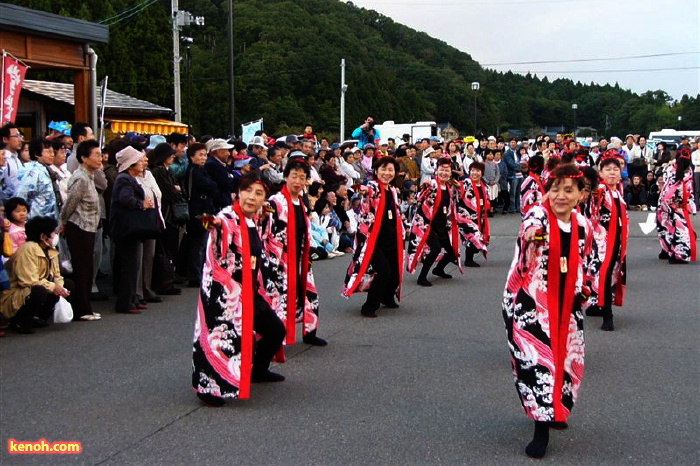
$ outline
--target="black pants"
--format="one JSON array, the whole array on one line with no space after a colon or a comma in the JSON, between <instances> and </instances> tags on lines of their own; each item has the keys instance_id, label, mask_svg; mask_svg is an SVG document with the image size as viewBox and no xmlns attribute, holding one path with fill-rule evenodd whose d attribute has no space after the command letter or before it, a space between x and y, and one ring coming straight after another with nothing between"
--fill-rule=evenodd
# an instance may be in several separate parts
<instances>
[{"instance_id":1,"label":"black pants","mask_svg":"<svg viewBox=\"0 0 700 466\"><path fill-rule=\"evenodd\" d=\"M130 240L120 239L115 242L115 257L118 257L119 261L118 273L119 273L117 297L115 308L116 312L125 312L135 308L138 304L138 299L136 295L136 283L140 266L138 254L138 248L140 243L136 240Z\"/></svg>"},{"instance_id":2,"label":"black pants","mask_svg":"<svg viewBox=\"0 0 700 466\"><path fill-rule=\"evenodd\" d=\"M197 220L194 222L189 222L187 226L187 232L184 241L186 250L185 261L185 270L178 272L184 276L191 282L197 282L201 281L202 275L202 269L204 261L204 251L207 239L207 232L203 227L201 221Z\"/></svg>"},{"instance_id":3,"label":"black pants","mask_svg":"<svg viewBox=\"0 0 700 466\"><path fill-rule=\"evenodd\" d=\"M509 190L501 189L499 192L499 196L498 197L501 201L503 213L509 210L510 206L510 195L508 191Z\"/></svg>"},{"instance_id":4,"label":"black pants","mask_svg":"<svg viewBox=\"0 0 700 466\"><path fill-rule=\"evenodd\" d=\"M260 336L255 345L255 352L253 358L253 373L260 373L268 370L272 359L282 344L286 334L286 330L284 325L275 312L270 307L264 299L256 295L255 300L254 325L254 331Z\"/></svg>"},{"instance_id":5,"label":"black pants","mask_svg":"<svg viewBox=\"0 0 700 466\"><path fill-rule=\"evenodd\" d=\"M21 328L31 328L33 318L37 317L43 320L50 320L53 314L53 308L58 301L59 297L42 286L38 285L33 285L30 294L25 300L24 304L12 318L12 323ZM72 281L68 279L64 279L64 288L71 292L73 291L74 285Z\"/></svg>"},{"instance_id":6,"label":"black pants","mask_svg":"<svg viewBox=\"0 0 700 466\"><path fill-rule=\"evenodd\" d=\"M370 311L374 311L378 310L382 303L393 301L395 292L399 285L399 277L398 262L396 246L390 245L383 247L377 243L371 260L371 264L375 274L368 292L367 299L363 306L363 310Z\"/></svg>"},{"instance_id":7,"label":"black pants","mask_svg":"<svg viewBox=\"0 0 700 466\"><path fill-rule=\"evenodd\" d=\"M444 271L444 269L449 263L458 261L458 259L455 255L447 232L445 231L440 232L436 231L431 231L430 235L427 241L427 245L430 249L430 252L425 256L419 278L426 278L429 271L442 250L445 250L443 257L437 265L436 270Z\"/></svg>"},{"instance_id":8,"label":"black pants","mask_svg":"<svg viewBox=\"0 0 700 466\"><path fill-rule=\"evenodd\" d=\"M65 226L65 234L71 256L71 261L73 268L73 277L75 284L75 290L71 297L71 301L74 313L74 318L78 318L84 315L93 314L90 298L93 280L94 248L96 237L96 233L83 230L71 222L67 222Z\"/></svg>"}]
</instances>

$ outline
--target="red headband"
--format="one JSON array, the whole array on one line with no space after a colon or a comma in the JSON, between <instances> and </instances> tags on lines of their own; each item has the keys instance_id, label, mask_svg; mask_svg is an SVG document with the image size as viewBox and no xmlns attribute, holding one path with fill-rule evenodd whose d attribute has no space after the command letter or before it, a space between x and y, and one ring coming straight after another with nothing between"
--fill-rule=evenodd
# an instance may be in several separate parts
<instances>
[{"instance_id":1,"label":"red headband","mask_svg":"<svg viewBox=\"0 0 700 466\"><path fill-rule=\"evenodd\" d=\"M583 177L583 173L579 171L577 174L566 174L558 175L550 174L549 177L555 179L564 179L568 178L573 179L577 179Z\"/></svg>"}]
</instances>

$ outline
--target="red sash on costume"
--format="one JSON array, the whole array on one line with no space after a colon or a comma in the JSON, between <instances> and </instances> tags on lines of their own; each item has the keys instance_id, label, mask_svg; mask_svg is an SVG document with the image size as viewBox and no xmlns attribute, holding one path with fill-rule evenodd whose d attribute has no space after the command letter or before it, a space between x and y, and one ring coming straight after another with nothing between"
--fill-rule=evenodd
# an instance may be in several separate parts
<instances>
[{"instance_id":1,"label":"red sash on costume","mask_svg":"<svg viewBox=\"0 0 700 466\"><path fill-rule=\"evenodd\" d=\"M415 270L417 263L422 251L426 244L429 238L432 227L432 221L441 205L442 195L442 189L441 185L440 180L436 178L437 186L437 192L436 196L435 201L432 207L431 219L417 248L411 266L411 270ZM448 196L449 196L449 191L447 192Z\"/></svg>"},{"instance_id":2,"label":"red sash on costume","mask_svg":"<svg viewBox=\"0 0 700 466\"><path fill-rule=\"evenodd\" d=\"M571 238L565 283L563 300L559 302L561 253L560 232L556 217L552 211L549 201L544 202L547 211L549 226L549 245L547 274L548 278L547 288L548 314L550 330L550 341L553 357L553 375L554 379L553 396L553 402L555 421L562 422L566 421L567 411L561 402L562 397L569 330L569 324L574 304L576 282L580 258L579 245L579 233L576 213L572 211L571 220Z\"/></svg>"},{"instance_id":3,"label":"red sash on costume","mask_svg":"<svg viewBox=\"0 0 700 466\"><path fill-rule=\"evenodd\" d=\"M286 184L281 191L287 202L287 230L286 234L287 246L287 303L286 320L285 324L287 332L286 339L286 344L294 344L296 341L296 317L297 295L297 255L298 253L296 243L296 213L292 199ZM299 278L301 281L301 288L305 294L307 283L308 275L310 244L308 237L304 244L304 248L302 252L301 275ZM304 295L304 300L302 306L302 321L306 323L306 314L304 311L306 298ZM302 325L302 332L306 335L305 325ZM308 218L304 215L305 224L308 226Z\"/></svg>"},{"instance_id":4,"label":"red sash on costume","mask_svg":"<svg viewBox=\"0 0 700 466\"><path fill-rule=\"evenodd\" d=\"M618 234L621 234L618 230L618 220L620 213L616 202L612 192L610 192L611 199L610 216L610 221L606 239L606 252L605 257L601 265L600 274L599 292L598 303L600 307L605 307L606 303L606 287L608 286L606 277L613 261L614 244ZM620 254L622 258L623 246L626 246L626 238L621 238L621 243ZM601 194L604 202L605 193L604 190ZM627 220L623 220L623 228L626 221ZM611 191L606 185L605 189Z\"/></svg>"},{"instance_id":5,"label":"red sash on costume","mask_svg":"<svg viewBox=\"0 0 700 466\"><path fill-rule=\"evenodd\" d=\"M691 261L697 261L697 240L696 235L691 217L688 205L690 194L686 188L686 183L682 180L683 194L683 215L688 226L689 234L690 247L691 257Z\"/></svg>"}]
</instances>

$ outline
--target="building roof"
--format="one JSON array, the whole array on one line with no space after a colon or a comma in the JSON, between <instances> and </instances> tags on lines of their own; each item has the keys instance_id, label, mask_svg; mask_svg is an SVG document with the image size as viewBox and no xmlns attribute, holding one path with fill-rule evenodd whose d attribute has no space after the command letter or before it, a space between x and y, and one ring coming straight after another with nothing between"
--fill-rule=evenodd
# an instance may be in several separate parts
<instances>
[{"instance_id":1,"label":"building roof","mask_svg":"<svg viewBox=\"0 0 700 466\"><path fill-rule=\"evenodd\" d=\"M52 37L60 37L80 42L90 42L107 43L109 39L109 28L105 25L31 9L5 3L0 3L0 29L13 30L23 32L30 32L37 35Z\"/></svg>"},{"instance_id":2,"label":"building roof","mask_svg":"<svg viewBox=\"0 0 700 466\"><path fill-rule=\"evenodd\" d=\"M105 105L105 109L115 111L127 113L149 113L163 115L173 113L170 108L163 107L158 105L107 89ZM51 82L31 80L25 80L22 89L51 99L73 105L75 104L74 97L74 88L73 84ZM97 86L97 101L101 103L101 89Z\"/></svg>"}]
</instances>

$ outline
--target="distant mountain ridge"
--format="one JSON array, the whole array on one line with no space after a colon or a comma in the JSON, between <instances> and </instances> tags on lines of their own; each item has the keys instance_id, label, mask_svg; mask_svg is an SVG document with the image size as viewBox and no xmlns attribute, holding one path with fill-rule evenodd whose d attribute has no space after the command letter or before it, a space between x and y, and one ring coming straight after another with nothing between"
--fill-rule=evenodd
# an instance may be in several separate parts
<instances>
[{"instance_id":1,"label":"distant mountain ridge","mask_svg":"<svg viewBox=\"0 0 700 466\"><path fill-rule=\"evenodd\" d=\"M477 95L477 131L492 135L510 128L526 131L547 126L574 126L571 104L577 103L576 125L597 128L600 135L636 133L644 134L663 127L677 127L679 114L685 127L700 127L700 96L686 96L674 103L663 90L639 95L616 86L575 83L567 79L556 80L484 70L470 55L424 33L416 31L374 11L333 0L238 0L234 1L235 113L236 125L263 117L269 134L297 133L309 122L322 134L337 135L339 130L340 60L346 58L346 135L370 113L380 120L403 122L426 120L449 122L463 134L474 133L474 95L470 84L477 80L481 85ZM172 43L169 0L160 0L131 17L127 16L145 2L130 0L92 0L86 3L69 0L19 0L11 3L93 21L116 17L128 17L110 27L110 44L95 47L99 56L98 75L110 75L110 88L172 108ZM205 27L187 27L181 34L195 39L190 49L182 46L182 120L192 125L196 134L228 134L227 0L180 0L179 8L205 18ZM72 79L53 73L52 79Z\"/></svg>"}]
</instances>

